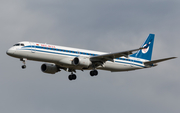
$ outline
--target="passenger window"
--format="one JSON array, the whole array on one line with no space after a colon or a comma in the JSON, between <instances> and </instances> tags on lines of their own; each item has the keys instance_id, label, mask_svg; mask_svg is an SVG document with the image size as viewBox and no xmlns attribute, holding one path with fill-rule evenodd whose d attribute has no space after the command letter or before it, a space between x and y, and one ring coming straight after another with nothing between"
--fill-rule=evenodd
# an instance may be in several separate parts
<instances>
[{"instance_id":1,"label":"passenger window","mask_svg":"<svg viewBox=\"0 0 180 113\"><path fill-rule=\"evenodd\" d=\"M24 44L21 44L21 46L24 46Z\"/></svg>"}]
</instances>

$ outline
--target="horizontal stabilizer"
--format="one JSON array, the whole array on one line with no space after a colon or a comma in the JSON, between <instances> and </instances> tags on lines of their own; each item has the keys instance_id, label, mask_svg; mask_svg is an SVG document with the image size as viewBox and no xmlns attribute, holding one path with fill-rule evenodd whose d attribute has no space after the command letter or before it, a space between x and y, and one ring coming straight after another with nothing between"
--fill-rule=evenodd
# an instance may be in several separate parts
<instances>
[{"instance_id":1,"label":"horizontal stabilizer","mask_svg":"<svg viewBox=\"0 0 180 113\"><path fill-rule=\"evenodd\" d=\"M150 65L156 63L157 63L168 60L173 59L178 57L170 57L168 58L161 59L150 61L144 62L145 65Z\"/></svg>"}]
</instances>

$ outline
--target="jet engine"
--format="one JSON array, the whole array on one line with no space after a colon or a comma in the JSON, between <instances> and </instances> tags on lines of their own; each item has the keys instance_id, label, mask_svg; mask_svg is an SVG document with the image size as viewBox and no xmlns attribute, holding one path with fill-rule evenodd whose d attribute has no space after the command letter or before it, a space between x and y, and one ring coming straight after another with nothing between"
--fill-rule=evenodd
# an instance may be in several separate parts
<instances>
[{"instance_id":1,"label":"jet engine","mask_svg":"<svg viewBox=\"0 0 180 113\"><path fill-rule=\"evenodd\" d=\"M74 64L72 65L78 66L84 68L88 68L92 63L89 58L85 57L75 57L72 62Z\"/></svg>"},{"instance_id":2,"label":"jet engine","mask_svg":"<svg viewBox=\"0 0 180 113\"><path fill-rule=\"evenodd\" d=\"M42 64L41 68L42 72L50 74L54 74L58 72L59 71L57 66L55 64L51 64L45 63L46 64Z\"/></svg>"}]
</instances>

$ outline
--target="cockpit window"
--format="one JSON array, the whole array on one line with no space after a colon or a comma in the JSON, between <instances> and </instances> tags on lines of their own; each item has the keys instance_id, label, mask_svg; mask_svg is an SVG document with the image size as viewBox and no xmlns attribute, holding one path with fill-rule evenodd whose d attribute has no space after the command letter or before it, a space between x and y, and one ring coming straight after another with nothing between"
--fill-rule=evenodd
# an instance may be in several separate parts
<instances>
[{"instance_id":1,"label":"cockpit window","mask_svg":"<svg viewBox=\"0 0 180 113\"><path fill-rule=\"evenodd\" d=\"M18 44L20 43L13 45L15 46L24 46L24 44Z\"/></svg>"},{"instance_id":2,"label":"cockpit window","mask_svg":"<svg viewBox=\"0 0 180 113\"><path fill-rule=\"evenodd\" d=\"M16 44L13 46L19 46L21 44Z\"/></svg>"}]
</instances>

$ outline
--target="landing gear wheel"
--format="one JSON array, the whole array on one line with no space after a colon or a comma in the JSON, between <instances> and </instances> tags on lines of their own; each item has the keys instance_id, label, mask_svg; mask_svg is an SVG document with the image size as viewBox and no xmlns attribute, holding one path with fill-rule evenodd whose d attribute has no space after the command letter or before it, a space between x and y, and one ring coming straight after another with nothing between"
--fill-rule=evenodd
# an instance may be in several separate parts
<instances>
[{"instance_id":1,"label":"landing gear wheel","mask_svg":"<svg viewBox=\"0 0 180 113\"><path fill-rule=\"evenodd\" d=\"M72 76L73 80L76 80L77 77L74 73Z\"/></svg>"},{"instance_id":2,"label":"landing gear wheel","mask_svg":"<svg viewBox=\"0 0 180 113\"><path fill-rule=\"evenodd\" d=\"M68 79L69 77L69 80L76 80L77 76L74 74L70 74L72 75L69 75Z\"/></svg>"},{"instance_id":3,"label":"landing gear wheel","mask_svg":"<svg viewBox=\"0 0 180 113\"><path fill-rule=\"evenodd\" d=\"M96 70L92 71L90 71L90 75L93 76L97 76L98 75L98 71Z\"/></svg>"},{"instance_id":4,"label":"landing gear wheel","mask_svg":"<svg viewBox=\"0 0 180 113\"><path fill-rule=\"evenodd\" d=\"M22 65L22 69L25 69L26 67L26 65Z\"/></svg>"},{"instance_id":5,"label":"landing gear wheel","mask_svg":"<svg viewBox=\"0 0 180 113\"><path fill-rule=\"evenodd\" d=\"M98 71L96 70L93 71L93 72L96 77L98 75Z\"/></svg>"},{"instance_id":6,"label":"landing gear wheel","mask_svg":"<svg viewBox=\"0 0 180 113\"><path fill-rule=\"evenodd\" d=\"M73 80L72 77L72 75L70 75L68 76L69 80Z\"/></svg>"},{"instance_id":7,"label":"landing gear wheel","mask_svg":"<svg viewBox=\"0 0 180 113\"><path fill-rule=\"evenodd\" d=\"M94 76L93 71L90 71L90 75L93 76Z\"/></svg>"}]
</instances>

